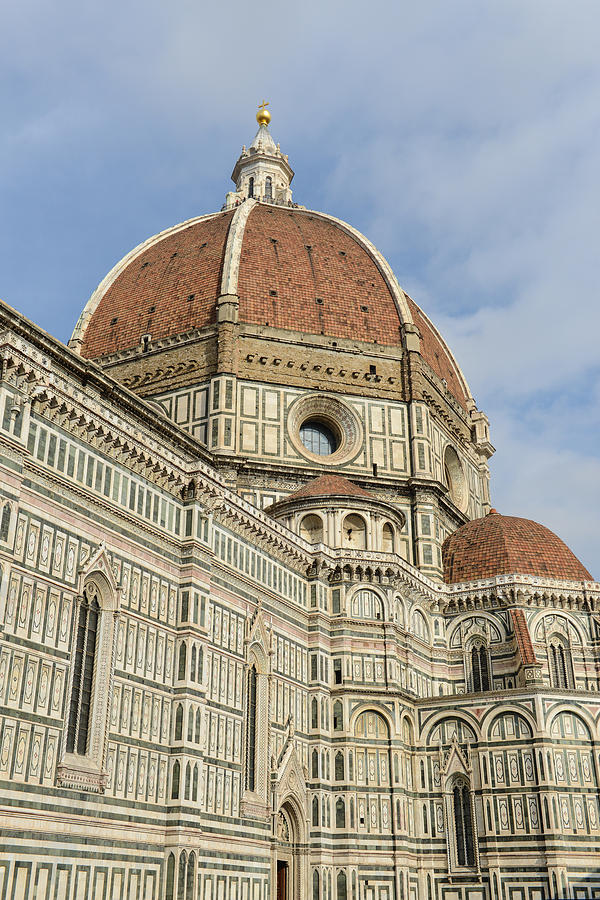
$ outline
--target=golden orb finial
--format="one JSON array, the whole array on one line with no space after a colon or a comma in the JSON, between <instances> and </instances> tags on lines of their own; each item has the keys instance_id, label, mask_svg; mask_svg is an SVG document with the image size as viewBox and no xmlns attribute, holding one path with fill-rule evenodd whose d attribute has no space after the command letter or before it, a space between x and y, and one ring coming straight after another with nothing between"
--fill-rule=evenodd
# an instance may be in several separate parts
<instances>
[{"instance_id":1,"label":"golden orb finial","mask_svg":"<svg viewBox=\"0 0 600 900\"><path fill-rule=\"evenodd\" d=\"M270 105L267 101L263 100L259 105L257 114L256 115L257 122L261 125L268 125L271 120L271 113L265 108Z\"/></svg>"}]
</instances>

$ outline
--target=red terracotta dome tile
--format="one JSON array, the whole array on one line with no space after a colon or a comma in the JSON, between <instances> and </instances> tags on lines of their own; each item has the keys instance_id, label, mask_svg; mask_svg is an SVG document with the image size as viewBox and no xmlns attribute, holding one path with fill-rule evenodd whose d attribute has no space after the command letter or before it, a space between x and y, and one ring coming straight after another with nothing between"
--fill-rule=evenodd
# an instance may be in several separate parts
<instances>
[{"instance_id":1,"label":"red terracotta dome tile","mask_svg":"<svg viewBox=\"0 0 600 900\"><path fill-rule=\"evenodd\" d=\"M242 231L237 284L240 323L269 326L281 329L395 346L401 345L402 314L375 252L344 224L318 213L266 204L257 204L250 209ZM95 292L82 317L80 353L86 358L96 358L139 347L143 336L149 334L153 342L215 324L231 222L236 210L231 210L190 221L151 238L118 264ZM467 396L459 369L440 335L414 301L407 297L405 306L421 334L421 355L465 409Z\"/></svg>"},{"instance_id":2,"label":"red terracotta dome tile","mask_svg":"<svg viewBox=\"0 0 600 900\"><path fill-rule=\"evenodd\" d=\"M310 481L301 488L284 498L285 501L318 496L356 496L370 499L374 499L373 495L367 491L343 477L331 474L326 474Z\"/></svg>"},{"instance_id":3,"label":"red terracotta dome tile","mask_svg":"<svg viewBox=\"0 0 600 900\"><path fill-rule=\"evenodd\" d=\"M140 346L142 334L150 334L153 341L212 324L216 318L216 301L220 293L220 283L227 236L233 212L229 211L191 224L186 228L169 233L149 246L125 265L105 291L85 330L81 352L84 357L93 358Z\"/></svg>"},{"instance_id":4,"label":"red terracotta dome tile","mask_svg":"<svg viewBox=\"0 0 600 900\"><path fill-rule=\"evenodd\" d=\"M591 575L562 540L546 527L531 520L516 517L504 516L493 510L487 516L469 522L462 526L445 540L442 548L445 582L456 583L490 578L498 575L521 574L569 580L592 581Z\"/></svg>"}]
</instances>

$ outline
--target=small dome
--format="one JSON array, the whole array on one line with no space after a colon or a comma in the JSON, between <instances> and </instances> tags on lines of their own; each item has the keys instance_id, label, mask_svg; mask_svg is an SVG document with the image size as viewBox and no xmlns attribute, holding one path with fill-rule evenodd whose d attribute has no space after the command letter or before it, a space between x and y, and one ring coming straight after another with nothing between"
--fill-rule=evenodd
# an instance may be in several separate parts
<instances>
[{"instance_id":1,"label":"small dome","mask_svg":"<svg viewBox=\"0 0 600 900\"><path fill-rule=\"evenodd\" d=\"M445 540L442 549L445 581L450 584L490 578L500 575L519 574L578 581L593 581L592 577L562 540L546 527L534 521L522 518L501 515L493 508L487 516L469 522L462 526Z\"/></svg>"},{"instance_id":2,"label":"small dome","mask_svg":"<svg viewBox=\"0 0 600 900\"><path fill-rule=\"evenodd\" d=\"M374 495L343 477L331 474L326 474L310 481L304 486L285 498L286 501L300 499L310 497L329 497L333 496L348 497L361 497L373 500L375 499Z\"/></svg>"}]
</instances>

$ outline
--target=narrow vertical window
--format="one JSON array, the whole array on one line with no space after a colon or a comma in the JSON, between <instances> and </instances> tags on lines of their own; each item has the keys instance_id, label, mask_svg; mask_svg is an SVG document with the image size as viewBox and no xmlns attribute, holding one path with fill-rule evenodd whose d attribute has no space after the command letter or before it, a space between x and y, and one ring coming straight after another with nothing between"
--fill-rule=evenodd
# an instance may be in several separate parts
<instances>
[{"instance_id":1,"label":"narrow vertical window","mask_svg":"<svg viewBox=\"0 0 600 900\"><path fill-rule=\"evenodd\" d=\"M342 797L339 797L336 802L335 812L336 818L336 829L345 829L345 803Z\"/></svg>"},{"instance_id":2,"label":"narrow vertical window","mask_svg":"<svg viewBox=\"0 0 600 900\"><path fill-rule=\"evenodd\" d=\"M347 900L347 882L346 875L344 871L340 871L337 876L337 900Z\"/></svg>"},{"instance_id":3,"label":"narrow vertical window","mask_svg":"<svg viewBox=\"0 0 600 900\"><path fill-rule=\"evenodd\" d=\"M8 540L11 512L11 508L9 503L6 503L3 508L0 526L0 540L4 541Z\"/></svg>"},{"instance_id":4,"label":"narrow vertical window","mask_svg":"<svg viewBox=\"0 0 600 900\"><path fill-rule=\"evenodd\" d=\"M248 194L249 198L253 198L254 196L254 177L250 177L249 182Z\"/></svg>"},{"instance_id":5,"label":"narrow vertical window","mask_svg":"<svg viewBox=\"0 0 600 900\"><path fill-rule=\"evenodd\" d=\"M179 760L174 762L172 773L172 782L171 799L179 799L180 766Z\"/></svg>"},{"instance_id":6,"label":"narrow vertical window","mask_svg":"<svg viewBox=\"0 0 600 900\"><path fill-rule=\"evenodd\" d=\"M257 696L257 674L256 669L253 665L249 672L248 679L247 720L247 749L246 786L249 791L255 791L256 741L256 718L257 712L256 708Z\"/></svg>"},{"instance_id":7,"label":"narrow vertical window","mask_svg":"<svg viewBox=\"0 0 600 900\"><path fill-rule=\"evenodd\" d=\"M75 654L73 665L73 676L66 744L67 752L86 755L90 720L96 644L100 608L97 599L90 601L85 591L79 607Z\"/></svg>"},{"instance_id":8,"label":"narrow vertical window","mask_svg":"<svg viewBox=\"0 0 600 900\"><path fill-rule=\"evenodd\" d=\"M312 825L316 827L319 823L319 807L318 796L314 796L312 802Z\"/></svg>"},{"instance_id":9,"label":"narrow vertical window","mask_svg":"<svg viewBox=\"0 0 600 900\"><path fill-rule=\"evenodd\" d=\"M313 698L311 702L311 729L318 729L318 706L317 699Z\"/></svg>"},{"instance_id":10,"label":"narrow vertical window","mask_svg":"<svg viewBox=\"0 0 600 900\"><path fill-rule=\"evenodd\" d=\"M183 730L183 708L182 704L178 704L176 711L175 720L174 736L174 740L178 741L182 740Z\"/></svg>"},{"instance_id":11,"label":"narrow vertical window","mask_svg":"<svg viewBox=\"0 0 600 900\"><path fill-rule=\"evenodd\" d=\"M316 749L312 752L312 779L318 779L319 769L319 762L318 753Z\"/></svg>"},{"instance_id":12,"label":"narrow vertical window","mask_svg":"<svg viewBox=\"0 0 600 900\"><path fill-rule=\"evenodd\" d=\"M313 900L319 900L319 873L317 869L313 869L312 888L312 894Z\"/></svg>"},{"instance_id":13,"label":"narrow vertical window","mask_svg":"<svg viewBox=\"0 0 600 900\"><path fill-rule=\"evenodd\" d=\"M550 675L552 687L561 688L572 688L574 683L571 655L570 648L565 646L558 638L550 644L549 651Z\"/></svg>"},{"instance_id":14,"label":"narrow vertical window","mask_svg":"<svg viewBox=\"0 0 600 900\"><path fill-rule=\"evenodd\" d=\"M178 680L184 680L186 676L187 651L186 644L182 643L179 650L178 669Z\"/></svg>"},{"instance_id":15,"label":"narrow vertical window","mask_svg":"<svg viewBox=\"0 0 600 900\"><path fill-rule=\"evenodd\" d=\"M178 887L177 894L177 900L185 900L185 890L186 868L186 864L187 860L185 851L183 851L180 856L179 861Z\"/></svg>"},{"instance_id":16,"label":"narrow vertical window","mask_svg":"<svg viewBox=\"0 0 600 900\"><path fill-rule=\"evenodd\" d=\"M333 705L333 727L334 731L339 731L343 729L343 709L341 701L335 701Z\"/></svg>"},{"instance_id":17,"label":"narrow vertical window","mask_svg":"<svg viewBox=\"0 0 600 900\"><path fill-rule=\"evenodd\" d=\"M272 200L272 178L268 176L265 182L265 200Z\"/></svg>"},{"instance_id":18,"label":"narrow vertical window","mask_svg":"<svg viewBox=\"0 0 600 900\"><path fill-rule=\"evenodd\" d=\"M489 658L487 648L482 644L474 644L471 649L471 689L475 692L490 690L490 673Z\"/></svg>"},{"instance_id":19,"label":"narrow vertical window","mask_svg":"<svg viewBox=\"0 0 600 900\"><path fill-rule=\"evenodd\" d=\"M467 784L462 781L454 785L453 794L453 805L457 861L458 866L475 866L474 836L471 807L470 792Z\"/></svg>"},{"instance_id":20,"label":"narrow vertical window","mask_svg":"<svg viewBox=\"0 0 600 900\"><path fill-rule=\"evenodd\" d=\"M165 900L173 900L174 896L175 865L174 855L171 853L168 858L167 864L166 879Z\"/></svg>"},{"instance_id":21,"label":"narrow vertical window","mask_svg":"<svg viewBox=\"0 0 600 900\"><path fill-rule=\"evenodd\" d=\"M193 852L188 856L186 883L186 900L193 900L194 881L195 873L195 853Z\"/></svg>"}]
</instances>

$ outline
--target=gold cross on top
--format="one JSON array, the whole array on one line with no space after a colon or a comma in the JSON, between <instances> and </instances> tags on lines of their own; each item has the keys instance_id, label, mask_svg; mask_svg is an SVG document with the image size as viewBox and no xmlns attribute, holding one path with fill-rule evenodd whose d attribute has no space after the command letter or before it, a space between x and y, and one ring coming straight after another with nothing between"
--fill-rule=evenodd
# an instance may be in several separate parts
<instances>
[{"instance_id":1,"label":"gold cross on top","mask_svg":"<svg viewBox=\"0 0 600 900\"><path fill-rule=\"evenodd\" d=\"M263 99L263 101L258 105L258 109L264 111L269 104L269 102L268 102Z\"/></svg>"}]
</instances>

